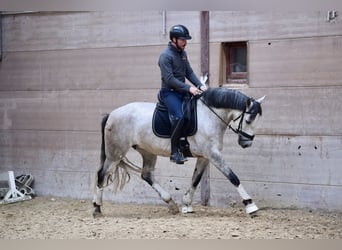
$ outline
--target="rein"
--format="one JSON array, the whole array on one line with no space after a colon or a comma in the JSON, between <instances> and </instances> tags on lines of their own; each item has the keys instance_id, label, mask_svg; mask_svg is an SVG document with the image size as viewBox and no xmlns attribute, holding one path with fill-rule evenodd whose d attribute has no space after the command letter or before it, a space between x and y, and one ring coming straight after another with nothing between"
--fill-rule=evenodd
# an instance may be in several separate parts
<instances>
[{"instance_id":1,"label":"rein","mask_svg":"<svg viewBox=\"0 0 342 250\"><path fill-rule=\"evenodd\" d=\"M213 108L208 105L207 104L203 99L204 98L200 98L200 99L209 109L212 112L228 127L235 133L239 135L241 135L250 140L252 140L254 139L254 135L250 135L242 131L242 125L243 119L245 114L250 114L250 112L247 112L245 108L240 115L233 120L233 122L238 121L236 120L240 119L239 124L237 129L235 129L221 117L217 114Z\"/></svg>"}]
</instances>

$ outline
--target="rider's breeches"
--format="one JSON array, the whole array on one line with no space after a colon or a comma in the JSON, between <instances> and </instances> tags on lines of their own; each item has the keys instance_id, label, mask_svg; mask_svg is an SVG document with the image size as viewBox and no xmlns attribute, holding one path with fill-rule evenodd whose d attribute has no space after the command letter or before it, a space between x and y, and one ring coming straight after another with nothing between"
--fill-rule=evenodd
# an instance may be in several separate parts
<instances>
[{"instance_id":1,"label":"rider's breeches","mask_svg":"<svg viewBox=\"0 0 342 250\"><path fill-rule=\"evenodd\" d=\"M183 114L182 108L183 94L179 93L175 91L164 89L163 88L160 92L160 95L164 103L167 107L169 114L171 120L178 120L182 118Z\"/></svg>"}]
</instances>

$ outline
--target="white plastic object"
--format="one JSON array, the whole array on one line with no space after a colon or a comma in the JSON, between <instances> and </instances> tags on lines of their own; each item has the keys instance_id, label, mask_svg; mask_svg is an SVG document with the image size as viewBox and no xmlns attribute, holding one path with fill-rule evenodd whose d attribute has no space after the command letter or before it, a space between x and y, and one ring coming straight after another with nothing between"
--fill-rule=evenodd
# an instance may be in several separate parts
<instances>
[{"instance_id":1,"label":"white plastic object","mask_svg":"<svg viewBox=\"0 0 342 250\"><path fill-rule=\"evenodd\" d=\"M8 182L8 190L3 199L1 201L0 199L0 204L5 204L12 203L20 201L29 200L33 198L29 195L26 195L21 192L17 190L13 171L8 171L7 173L1 174L0 175L0 180L7 180Z\"/></svg>"}]
</instances>

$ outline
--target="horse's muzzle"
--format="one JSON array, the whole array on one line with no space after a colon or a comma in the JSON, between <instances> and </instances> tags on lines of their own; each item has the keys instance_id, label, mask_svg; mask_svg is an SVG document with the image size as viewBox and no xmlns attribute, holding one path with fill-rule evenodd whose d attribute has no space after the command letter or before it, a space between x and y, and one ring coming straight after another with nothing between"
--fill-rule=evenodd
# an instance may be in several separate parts
<instances>
[{"instance_id":1,"label":"horse's muzzle","mask_svg":"<svg viewBox=\"0 0 342 250\"><path fill-rule=\"evenodd\" d=\"M252 146L253 140L253 138L248 138L243 135L240 134L238 137L238 141L239 145L243 148L246 148Z\"/></svg>"}]
</instances>

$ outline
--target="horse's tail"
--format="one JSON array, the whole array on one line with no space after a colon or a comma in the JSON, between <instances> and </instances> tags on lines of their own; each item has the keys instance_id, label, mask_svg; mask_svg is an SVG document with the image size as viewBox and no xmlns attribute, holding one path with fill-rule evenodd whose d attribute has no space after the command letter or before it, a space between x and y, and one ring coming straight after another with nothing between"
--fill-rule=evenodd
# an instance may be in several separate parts
<instances>
[{"instance_id":1,"label":"horse's tail","mask_svg":"<svg viewBox=\"0 0 342 250\"><path fill-rule=\"evenodd\" d=\"M104 132L106 123L109 117L109 114L105 114L103 118L102 117L101 128L101 135L102 139L101 144L100 163L100 166L98 170L96 176L95 174L94 190L96 190L96 187L102 187L102 183L104 179L104 175L102 172L102 171L104 167L104 163L106 159L105 148L105 137Z\"/></svg>"},{"instance_id":2,"label":"horse's tail","mask_svg":"<svg viewBox=\"0 0 342 250\"><path fill-rule=\"evenodd\" d=\"M102 138L101 145L101 152L100 159L101 169L103 166L104 162L106 158L105 149L105 141L104 137L105 139L104 131L106 123L109 117L109 114L105 114L103 118L102 117L101 128L101 134Z\"/></svg>"},{"instance_id":3,"label":"horse's tail","mask_svg":"<svg viewBox=\"0 0 342 250\"><path fill-rule=\"evenodd\" d=\"M103 188L113 183L113 192L116 192L118 188L123 189L124 185L130 180L130 175L129 170L132 170L136 172L141 173L141 168L130 161L124 156L118 161L114 162L109 162L110 165L105 168L104 164L106 160L105 145L105 127L110 114L107 114L106 113L102 119L101 126L101 133L102 139L101 143L100 166L95 177L95 182L96 186L94 187L96 192L96 187ZM106 176L108 173L107 179L106 183L104 183ZM109 174L107 171L111 171Z\"/></svg>"}]
</instances>

